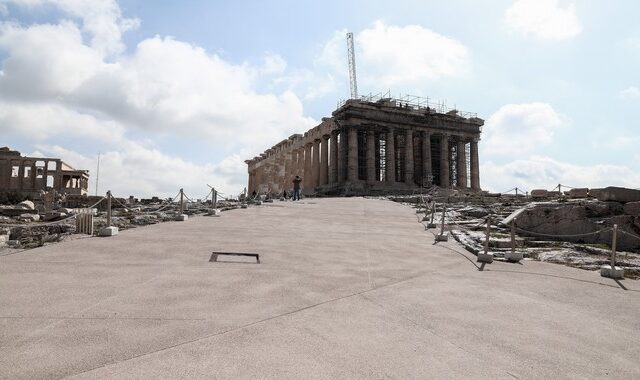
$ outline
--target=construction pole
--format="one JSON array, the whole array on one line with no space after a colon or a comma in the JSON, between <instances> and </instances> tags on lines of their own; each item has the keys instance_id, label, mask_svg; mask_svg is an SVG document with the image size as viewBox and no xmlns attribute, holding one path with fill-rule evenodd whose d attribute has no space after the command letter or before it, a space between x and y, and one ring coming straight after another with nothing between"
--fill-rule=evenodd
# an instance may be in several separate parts
<instances>
[{"instance_id":1,"label":"construction pole","mask_svg":"<svg viewBox=\"0 0 640 380\"><path fill-rule=\"evenodd\" d=\"M97 160L96 180L96 186L95 193L96 197L98 195L99 179L100 161L100 152L99 152Z\"/></svg>"}]
</instances>

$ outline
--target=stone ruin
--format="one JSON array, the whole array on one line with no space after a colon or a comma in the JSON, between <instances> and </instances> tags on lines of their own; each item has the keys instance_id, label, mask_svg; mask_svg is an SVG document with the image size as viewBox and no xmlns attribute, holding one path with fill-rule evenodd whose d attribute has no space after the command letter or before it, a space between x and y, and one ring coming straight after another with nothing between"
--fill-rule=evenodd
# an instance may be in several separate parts
<instances>
[{"instance_id":1,"label":"stone ruin","mask_svg":"<svg viewBox=\"0 0 640 380\"><path fill-rule=\"evenodd\" d=\"M23 156L17 151L12 150L3 146L0 150L0 193L18 193L33 199L38 199L42 192L53 190L61 194L78 195L87 195L89 176L88 170L77 170L58 158L31 157Z\"/></svg>"},{"instance_id":2,"label":"stone ruin","mask_svg":"<svg viewBox=\"0 0 640 380\"><path fill-rule=\"evenodd\" d=\"M422 188L434 186L474 191L480 191L478 143L484 121L473 114L430 104L413 96L410 101L391 98L376 98L350 99L333 112L332 117L324 118L320 124L301 135L295 134L256 157L246 161L249 175L248 194L271 194L277 197L285 191L289 193L292 187L291 180L297 175L303 178L302 191L304 195L367 195L411 193Z\"/></svg>"}]
</instances>

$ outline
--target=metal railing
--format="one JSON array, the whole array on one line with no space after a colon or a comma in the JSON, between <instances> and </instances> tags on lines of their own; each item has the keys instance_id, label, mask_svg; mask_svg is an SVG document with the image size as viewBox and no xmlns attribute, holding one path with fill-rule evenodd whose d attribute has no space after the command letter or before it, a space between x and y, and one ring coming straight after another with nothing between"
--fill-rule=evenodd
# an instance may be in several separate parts
<instances>
[{"instance_id":1,"label":"metal railing","mask_svg":"<svg viewBox=\"0 0 640 380\"><path fill-rule=\"evenodd\" d=\"M476 118L478 113L458 110L455 106L453 108L448 106L445 101L435 101L428 97L416 96L418 95L400 94L399 96L395 97L391 95L390 91L385 92L375 93L370 93L367 95L361 95L356 99L365 102L369 102L388 101L393 103L397 106L417 110L432 110L437 113L444 114L449 114L453 116L458 116L464 118ZM353 99L342 99L338 101L336 110L345 105L347 101L352 100Z\"/></svg>"}]
</instances>

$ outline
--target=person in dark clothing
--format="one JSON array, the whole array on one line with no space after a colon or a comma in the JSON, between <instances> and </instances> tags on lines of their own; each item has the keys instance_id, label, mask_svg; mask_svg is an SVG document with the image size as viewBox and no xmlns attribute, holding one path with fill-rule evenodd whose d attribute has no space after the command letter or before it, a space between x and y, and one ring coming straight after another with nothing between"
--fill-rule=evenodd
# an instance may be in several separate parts
<instances>
[{"instance_id":1,"label":"person in dark clothing","mask_svg":"<svg viewBox=\"0 0 640 380\"><path fill-rule=\"evenodd\" d=\"M296 175L292 182L293 182L293 201L300 200L300 184L302 180L300 177L301 176Z\"/></svg>"}]
</instances>

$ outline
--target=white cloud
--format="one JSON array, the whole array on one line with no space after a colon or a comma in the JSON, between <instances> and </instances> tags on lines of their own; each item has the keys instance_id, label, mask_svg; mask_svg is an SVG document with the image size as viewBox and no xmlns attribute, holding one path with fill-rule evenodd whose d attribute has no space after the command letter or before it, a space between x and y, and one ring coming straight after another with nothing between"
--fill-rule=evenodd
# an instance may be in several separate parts
<instances>
[{"instance_id":1,"label":"white cloud","mask_svg":"<svg viewBox=\"0 0 640 380\"><path fill-rule=\"evenodd\" d=\"M252 88L256 73L279 72L286 63L278 56L270 54L265 57L265 64L253 67L247 64L233 65L199 47L169 38L155 37L141 41L133 54L122 57L114 63L107 63L94 54L95 50L83 44L72 24L68 23L54 26L37 25L26 28L11 26L0 37L0 47L6 47L9 54L4 66L4 75L0 80L0 96L33 99L50 99L54 96L68 108L87 109L125 125L130 129L178 134L189 133L209 142L212 146L230 149L249 147L256 154L270 143L274 143L296 131L304 130L314 125L314 120L304 117L302 103L290 90L279 94L259 94ZM61 35L48 50L44 47L47 37ZM35 128L25 124L26 129Z\"/></svg>"},{"instance_id":2,"label":"white cloud","mask_svg":"<svg viewBox=\"0 0 640 380\"><path fill-rule=\"evenodd\" d=\"M123 136L125 132L125 126L113 120L100 120L95 115L77 112L69 108L52 103L20 103L0 102L0 127L4 133L25 137L33 141L40 142L58 136L74 136L80 138L103 141L110 145L115 145L123 141Z\"/></svg>"},{"instance_id":3,"label":"white cloud","mask_svg":"<svg viewBox=\"0 0 640 380\"><path fill-rule=\"evenodd\" d=\"M120 53L124 50L124 45L121 40L122 34L129 30L137 28L140 22L137 18L123 18L119 6L115 0L0 0L6 3L14 3L19 6L32 8L41 7L44 5L52 5L58 8L69 16L82 20L82 31L90 35L91 39L90 46L102 55L108 55Z\"/></svg>"},{"instance_id":4,"label":"white cloud","mask_svg":"<svg viewBox=\"0 0 640 380\"><path fill-rule=\"evenodd\" d=\"M245 179L242 174L246 169L246 165L239 155L232 155L216 164L199 165L178 157L167 155L156 149L148 148L132 142L126 142L124 150L110 150L101 152L100 163L99 194L103 194L109 189L118 197L139 196L151 196L170 197L175 195L180 188L184 188L185 194L193 199L204 197L208 190L207 183L229 196L236 196L246 185ZM45 156L60 157L66 162L78 169L88 169L94 174L97 166L97 157L87 157L74 151L55 145L37 144L36 149ZM90 183L90 193L95 194L95 177L92 177Z\"/></svg>"},{"instance_id":5,"label":"white cloud","mask_svg":"<svg viewBox=\"0 0 640 380\"><path fill-rule=\"evenodd\" d=\"M0 49L5 50L8 56L3 62L3 70L4 74L0 79L0 93L4 96L31 99L45 99L56 97L66 96L74 92L81 85L102 69L105 65L100 54L95 50L83 44L81 32L73 22L64 21L59 24L48 24L36 25L26 28L10 23L0 23Z\"/></svg>"},{"instance_id":6,"label":"white cloud","mask_svg":"<svg viewBox=\"0 0 640 380\"><path fill-rule=\"evenodd\" d=\"M541 39L558 40L569 39L575 37L582 31L582 27L578 19L576 12L575 5L572 3L565 8L561 7L558 0L516 0L505 12L504 19L507 27L514 31Z\"/></svg>"},{"instance_id":7,"label":"white cloud","mask_svg":"<svg viewBox=\"0 0 640 380\"><path fill-rule=\"evenodd\" d=\"M288 76L286 62L277 53L266 53L262 62L234 64L195 45L167 37L158 36L140 41L133 51L124 53L121 34L136 24L135 20L124 19L115 1L69 1L22 0L13 2L19 6L32 7L52 4L71 17L54 24L21 25L9 22L0 22L0 50L5 53L0 78L0 130L4 136L27 138L28 142L41 144L55 137L48 145L58 144L58 152L91 151L86 145L100 146L107 152L103 155L113 166L114 188L121 178L123 192L146 196L167 192L182 183L199 182L210 176L220 183L241 185L246 175L246 167L236 152L249 158L293 133L303 131L317 124L312 118L305 117L300 99L290 90L274 93L258 93L255 82L269 76ZM219 158L219 162L200 166L184 159L164 154L155 147L159 138L206 143ZM63 142L67 139L85 139L82 147L69 147ZM82 161L72 164L81 168L93 168L96 164ZM109 169L105 169L100 178L109 178ZM117 177L123 173L131 173L132 178ZM144 146L133 141L147 140Z\"/></svg>"},{"instance_id":8,"label":"white cloud","mask_svg":"<svg viewBox=\"0 0 640 380\"><path fill-rule=\"evenodd\" d=\"M335 78L332 74L327 73L323 75L319 74L315 71L307 69L296 69L289 73L279 77L274 80L274 85L284 85L290 90L302 95L304 99L308 101L317 99L333 92L337 89L337 82Z\"/></svg>"},{"instance_id":9,"label":"white cloud","mask_svg":"<svg viewBox=\"0 0 640 380\"><path fill-rule=\"evenodd\" d=\"M287 64L285 60L279 55L274 53L267 53L263 58L263 64L259 71L263 74L283 74L287 68Z\"/></svg>"},{"instance_id":10,"label":"white cloud","mask_svg":"<svg viewBox=\"0 0 640 380\"><path fill-rule=\"evenodd\" d=\"M379 90L389 87L398 86L417 88L423 87L425 83L439 79L465 75L470 69L469 51L467 47L457 40L442 35L418 25L397 26L387 25L381 21L376 21L371 28L365 29L355 35L356 63L358 81L363 85ZM328 66L335 72L342 76L348 76L348 68L346 54L346 30L335 31L332 38L326 42L316 60L317 64Z\"/></svg>"},{"instance_id":11,"label":"white cloud","mask_svg":"<svg viewBox=\"0 0 640 380\"><path fill-rule=\"evenodd\" d=\"M516 186L527 191L534 189L551 189L558 184L575 187L581 187L596 188L610 186L618 186L636 188L640 185L640 172L629 167L617 165L599 165L587 166L557 161L549 157L533 156L528 158L516 160L505 164L499 164L489 161L482 163L480 168L482 185L483 189L494 191L505 191Z\"/></svg>"},{"instance_id":12,"label":"white cloud","mask_svg":"<svg viewBox=\"0 0 640 380\"><path fill-rule=\"evenodd\" d=\"M631 86L620 92L620 97L627 100L638 99L640 98L640 88L633 86Z\"/></svg>"},{"instance_id":13,"label":"white cloud","mask_svg":"<svg viewBox=\"0 0 640 380\"><path fill-rule=\"evenodd\" d=\"M549 104L536 102L524 104L506 104L489 117L483 129L483 152L490 155L519 155L531 153L536 149L553 141L553 134L559 128L568 125L569 121L567 117L555 111Z\"/></svg>"}]
</instances>

